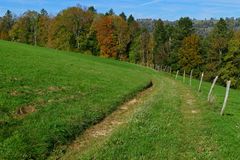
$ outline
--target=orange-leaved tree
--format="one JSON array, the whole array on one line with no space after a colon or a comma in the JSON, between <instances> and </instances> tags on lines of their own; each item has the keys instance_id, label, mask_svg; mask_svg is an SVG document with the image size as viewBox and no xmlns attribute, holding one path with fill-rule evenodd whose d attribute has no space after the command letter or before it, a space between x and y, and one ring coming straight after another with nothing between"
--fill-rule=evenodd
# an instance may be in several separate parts
<instances>
[{"instance_id":1,"label":"orange-leaved tree","mask_svg":"<svg viewBox=\"0 0 240 160\"><path fill-rule=\"evenodd\" d=\"M117 58L117 44L115 39L114 38L114 29L113 16L105 16L101 17L98 17L94 23L94 28L96 31L97 39L100 46L100 55L104 57L112 57Z\"/></svg>"},{"instance_id":2,"label":"orange-leaved tree","mask_svg":"<svg viewBox=\"0 0 240 160\"><path fill-rule=\"evenodd\" d=\"M101 56L106 57L112 57L118 59L125 59L129 56L126 53L128 43L130 42L130 36L127 22L123 19L120 17L112 15L108 15L110 16L106 16L98 17L93 24L96 31L97 37L98 42L100 47Z\"/></svg>"}]
</instances>

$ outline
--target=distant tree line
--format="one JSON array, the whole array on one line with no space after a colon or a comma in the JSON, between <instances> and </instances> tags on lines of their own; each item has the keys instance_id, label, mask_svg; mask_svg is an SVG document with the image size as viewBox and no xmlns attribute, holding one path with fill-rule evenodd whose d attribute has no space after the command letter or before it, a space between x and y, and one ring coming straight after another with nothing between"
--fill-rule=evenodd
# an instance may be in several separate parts
<instances>
[{"instance_id":1,"label":"distant tree line","mask_svg":"<svg viewBox=\"0 0 240 160\"><path fill-rule=\"evenodd\" d=\"M221 19L217 21L213 19L206 21L200 21L192 20L187 17L181 18L177 21L173 22L158 20L137 20L131 15L128 17L123 13L116 15L112 9L108 12L104 14L97 13L95 7L83 8L78 6L68 8L60 12L55 16L50 16L47 11L43 9L39 12L33 11L27 11L19 17L14 16L11 11L7 11L5 15L0 18L0 38L6 40L19 42L62 50L80 52L97 56L112 58L152 67L161 66L170 66L174 70L186 71L188 73L194 68L194 74L197 78L201 72L205 72L206 80L212 80L216 75L220 75L220 83L224 85L226 80L232 80L233 87L240 88L239 80L240 76L240 32L238 31L238 20L232 19ZM203 32L200 32L202 28L208 29Z\"/></svg>"}]
</instances>

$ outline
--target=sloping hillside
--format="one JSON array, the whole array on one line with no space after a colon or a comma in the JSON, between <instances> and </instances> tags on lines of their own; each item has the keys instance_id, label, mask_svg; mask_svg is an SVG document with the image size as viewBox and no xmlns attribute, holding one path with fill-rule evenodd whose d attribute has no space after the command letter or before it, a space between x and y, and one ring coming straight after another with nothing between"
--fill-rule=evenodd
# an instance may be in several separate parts
<instances>
[{"instance_id":1,"label":"sloping hillside","mask_svg":"<svg viewBox=\"0 0 240 160\"><path fill-rule=\"evenodd\" d=\"M52 150L56 145L63 144L67 142L83 132L86 128L102 119L111 112L120 104L134 95L151 82L150 70L131 64L74 53L57 51L55 50L36 47L22 44L0 41L0 115L0 139L1 143L0 148L0 158L11 159L44 159Z\"/></svg>"}]
</instances>

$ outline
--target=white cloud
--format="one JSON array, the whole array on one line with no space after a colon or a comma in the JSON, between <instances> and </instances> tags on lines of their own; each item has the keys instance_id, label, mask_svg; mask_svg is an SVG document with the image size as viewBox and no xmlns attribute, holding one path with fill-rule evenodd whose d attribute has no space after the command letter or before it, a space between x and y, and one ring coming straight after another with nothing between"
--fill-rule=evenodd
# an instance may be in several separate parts
<instances>
[{"instance_id":1,"label":"white cloud","mask_svg":"<svg viewBox=\"0 0 240 160\"><path fill-rule=\"evenodd\" d=\"M154 0L144 3L140 4L140 6L145 6L157 3L161 1L162 0Z\"/></svg>"}]
</instances>

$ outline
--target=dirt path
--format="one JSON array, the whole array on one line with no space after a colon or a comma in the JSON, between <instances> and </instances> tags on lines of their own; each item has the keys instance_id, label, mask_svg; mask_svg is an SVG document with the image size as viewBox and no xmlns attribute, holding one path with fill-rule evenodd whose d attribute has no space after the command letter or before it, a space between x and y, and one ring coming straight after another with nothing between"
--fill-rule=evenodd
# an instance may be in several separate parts
<instances>
[{"instance_id":1,"label":"dirt path","mask_svg":"<svg viewBox=\"0 0 240 160\"><path fill-rule=\"evenodd\" d=\"M83 153L94 145L101 145L114 131L116 129L122 125L126 124L131 117L134 113L140 104L144 102L146 96L151 94L153 88L151 85L150 87L141 92L134 98L124 104L111 114L102 121L86 130L83 134L69 145L67 146L62 146L56 149L53 153L48 159L52 160L53 159L62 159L67 160L72 159L76 159L76 157L75 156Z\"/></svg>"}]
</instances>

